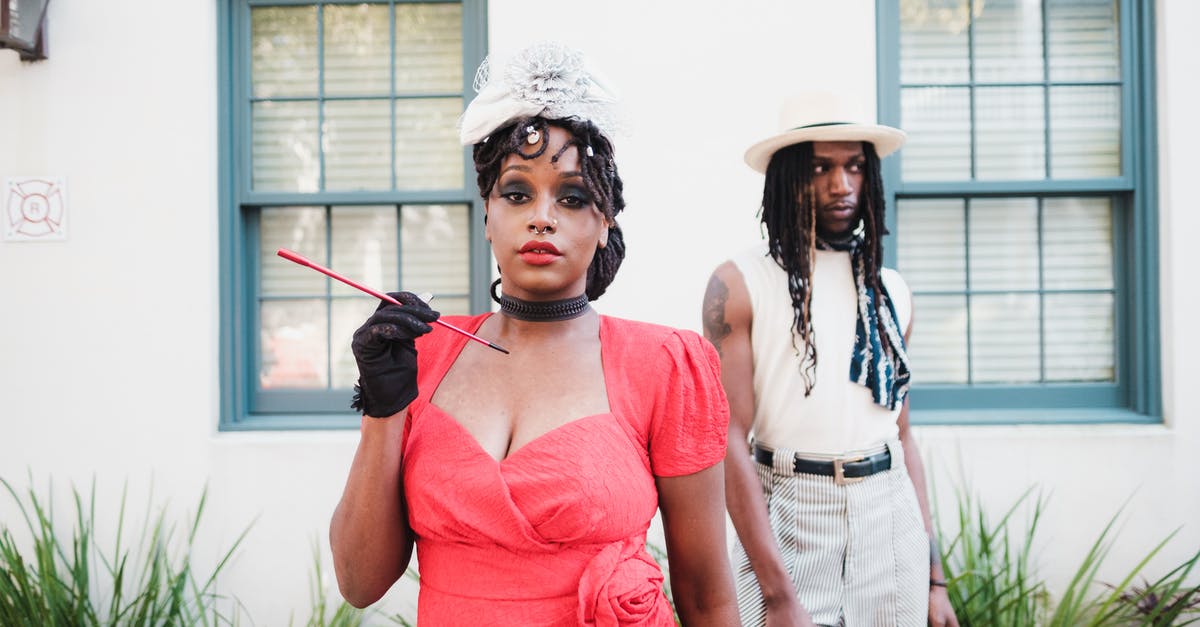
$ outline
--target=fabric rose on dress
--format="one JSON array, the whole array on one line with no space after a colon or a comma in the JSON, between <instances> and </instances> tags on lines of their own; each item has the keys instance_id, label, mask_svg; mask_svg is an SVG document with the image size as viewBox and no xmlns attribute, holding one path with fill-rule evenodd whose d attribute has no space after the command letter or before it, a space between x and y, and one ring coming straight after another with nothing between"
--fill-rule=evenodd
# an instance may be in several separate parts
<instances>
[{"instance_id":1,"label":"fabric rose on dress","mask_svg":"<svg viewBox=\"0 0 1200 627\"><path fill-rule=\"evenodd\" d=\"M582 575L579 587L579 621L581 625L601 627L650 626L675 625L674 617L663 591L663 574L657 563L647 555L640 539L629 539L607 545L589 563Z\"/></svg>"}]
</instances>

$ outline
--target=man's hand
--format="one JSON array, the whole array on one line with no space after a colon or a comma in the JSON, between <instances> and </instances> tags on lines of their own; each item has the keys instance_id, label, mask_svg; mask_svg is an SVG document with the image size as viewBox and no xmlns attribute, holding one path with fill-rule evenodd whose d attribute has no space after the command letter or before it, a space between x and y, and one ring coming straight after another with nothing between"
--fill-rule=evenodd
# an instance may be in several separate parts
<instances>
[{"instance_id":1,"label":"man's hand","mask_svg":"<svg viewBox=\"0 0 1200 627\"><path fill-rule=\"evenodd\" d=\"M765 627L816 627L806 609L799 602L794 596L789 599L776 603L767 603L767 608Z\"/></svg>"},{"instance_id":2,"label":"man's hand","mask_svg":"<svg viewBox=\"0 0 1200 627\"><path fill-rule=\"evenodd\" d=\"M959 625L945 587L939 586L931 586L929 596L929 617L928 622L931 627L959 627Z\"/></svg>"}]
</instances>

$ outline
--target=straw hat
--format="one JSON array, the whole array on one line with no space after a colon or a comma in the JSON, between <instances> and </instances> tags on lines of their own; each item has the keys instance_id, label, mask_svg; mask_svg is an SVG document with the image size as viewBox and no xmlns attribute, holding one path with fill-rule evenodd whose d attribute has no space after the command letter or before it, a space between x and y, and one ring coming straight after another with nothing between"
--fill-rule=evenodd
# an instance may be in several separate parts
<instances>
[{"instance_id":1,"label":"straw hat","mask_svg":"<svg viewBox=\"0 0 1200 627\"><path fill-rule=\"evenodd\" d=\"M883 157L899 149L906 140L906 134L900 129L877 124L867 118L860 103L843 95L826 92L810 92L785 99L780 115L780 132L751 146L745 153L745 162L757 172L764 173L775 151L787 146L808 141L864 141L872 143L879 157Z\"/></svg>"}]
</instances>

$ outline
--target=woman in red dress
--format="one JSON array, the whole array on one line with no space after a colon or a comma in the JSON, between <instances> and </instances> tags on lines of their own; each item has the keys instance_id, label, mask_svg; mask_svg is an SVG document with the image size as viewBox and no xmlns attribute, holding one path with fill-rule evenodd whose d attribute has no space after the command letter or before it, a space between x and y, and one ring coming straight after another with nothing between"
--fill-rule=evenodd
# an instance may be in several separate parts
<instances>
[{"instance_id":1,"label":"woman in red dress","mask_svg":"<svg viewBox=\"0 0 1200 627\"><path fill-rule=\"evenodd\" d=\"M406 571L415 544L420 576L419 625L671 626L676 623L663 588L664 573L646 551L646 534L656 510L662 512L672 594L682 625L737 625L736 602L726 548L723 471L728 415L714 348L693 332L599 315L587 304L605 291L625 255L616 216L625 205L610 141L612 97L576 51L545 43L525 50L498 76L476 78L484 84L462 118L463 145L473 145L480 192L486 207L486 233L502 277L492 288L500 313L454 318L451 323L511 349L507 356L444 331L425 335L438 315L410 293L394 294L405 306L384 305L356 332L353 347L361 371L355 406L363 410L360 444L331 526L331 543L341 592L356 607L374 603Z\"/></svg>"}]
</instances>

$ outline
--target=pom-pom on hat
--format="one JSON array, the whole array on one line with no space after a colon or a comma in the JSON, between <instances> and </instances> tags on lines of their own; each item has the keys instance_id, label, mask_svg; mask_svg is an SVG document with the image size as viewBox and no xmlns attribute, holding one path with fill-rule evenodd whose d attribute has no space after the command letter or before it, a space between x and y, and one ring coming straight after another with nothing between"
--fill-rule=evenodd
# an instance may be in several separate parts
<instances>
[{"instance_id":1,"label":"pom-pom on hat","mask_svg":"<svg viewBox=\"0 0 1200 627\"><path fill-rule=\"evenodd\" d=\"M468 105L460 119L460 140L463 145L473 145L483 140L496 130L517 119L539 115L548 119L574 118L591 121L611 140L616 126L615 104L618 98L598 74L588 66L581 52L555 42L532 44L496 68L491 58L485 59L476 73L474 84L477 95Z\"/></svg>"},{"instance_id":2,"label":"pom-pom on hat","mask_svg":"<svg viewBox=\"0 0 1200 627\"><path fill-rule=\"evenodd\" d=\"M808 141L865 141L873 144L880 159L898 149L905 143L906 135L903 130L870 122L858 101L830 92L811 92L787 98L781 109L779 126L780 132L751 146L745 153L745 162L757 172L764 173L774 153L787 146Z\"/></svg>"}]
</instances>

